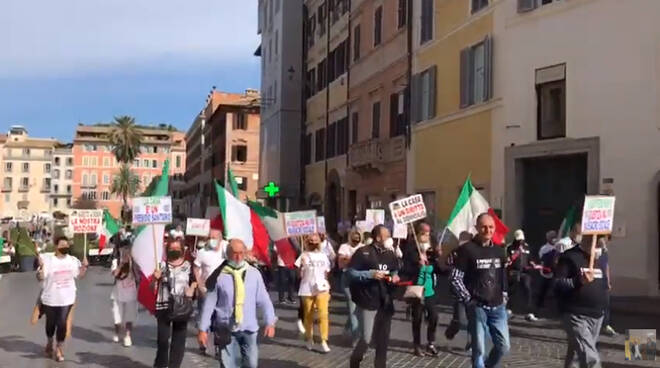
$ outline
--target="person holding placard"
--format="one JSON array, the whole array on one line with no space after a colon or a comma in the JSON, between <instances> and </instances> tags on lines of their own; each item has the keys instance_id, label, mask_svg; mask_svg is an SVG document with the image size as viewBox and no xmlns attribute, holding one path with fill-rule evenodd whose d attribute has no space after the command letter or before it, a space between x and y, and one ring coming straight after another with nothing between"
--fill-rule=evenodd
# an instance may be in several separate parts
<instances>
[{"instance_id":1,"label":"person holding placard","mask_svg":"<svg viewBox=\"0 0 660 368\"><path fill-rule=\"evenodd\" d=\"M329 272L331 271L331 264L327 255L321 250L321 237L317 234L313 234L308 236L306 243L306 251L302 253L296 262L296 265L299 269L301 279L299 293L302 298L306 345L308 350L313 350L313 333L314 311L318 310L319 327L321 336L321 352L326 353L331 352L328 345L329 329L329 314L328 310L330 297L330 285L328 279Z\"/></svg>"},{"instance_id":2,"label":"person holding placard","mask_svg":"<svg viewBox=\"0 0 660 368\"><path fill-rule=\"evenodd\" d=\"M113 257L111 265L111 273L115 279L113 289L111 295L113 319L114 319L115 334L113 337L113 342L119 342L119 335L123 327L125 334L123 340L123 346L128 347L132 345L131 333L133 324L136 320L138 315L137 288L139 277L131 258L131 243L130 239L122 239L116 252L117 258Z\"/></svg>"},{"instance_id":3,"label":"person holding placard","mask_svg":"<svg viewBox=\"0 0 660 368\"><path fill-rule=\"evenodd\" d=\"M600 366L600 358L596 345L603 321L603 313L606 306L607 294L607 288L604 273L598 262L594 262L594 269L589 269L594 235L583 235L579 245L564 252L559 259L555 274L555 287L557 291L561 319L568 336L568 347L565 362L566 367L571 366L576 352L581 368ZM593 253L598 256L597 251Z\"/></svg>"},{"instance_id":4,"label":"person holding placard","mask_svg":"<svg viewBox=\"0 0 660 368\"><path fill-rule=\"evenodd\" d=\"M350 292L348 275L346 270L354 253L365 244L362 243L362 235L356 229L352 229L348 235L348 242L341 245L338 251L338 265L340 270L342 271L340 284L344 295L345 295L348 312L348 316L344 330L348 334L352 337L353 343L357 343L358 333L358 322L356 312L356 304L352 301Z\"/></svg>"},{"instance_id":5,"label":"person holding placard","mask_svg":"<svg viewBox=\"0 0 660 368\"><path fill-rule=\"evenodd\" d=\"M55 253L51 255L40 255L40 266L37 272L37 278L42 284L41 303L43 312L46 316L46 328L47 344L45 350L46 354L59 362L63 361L63 347L67 332L67 320L72 307L76 300L76 285L75 280L84 277L88 266L86 257L82 263L76 258L70 255L70 245L68 239L64 237L58 237L55 242ZM56 346L52 339L56 335Z\"/></svg>"}]
</instances>

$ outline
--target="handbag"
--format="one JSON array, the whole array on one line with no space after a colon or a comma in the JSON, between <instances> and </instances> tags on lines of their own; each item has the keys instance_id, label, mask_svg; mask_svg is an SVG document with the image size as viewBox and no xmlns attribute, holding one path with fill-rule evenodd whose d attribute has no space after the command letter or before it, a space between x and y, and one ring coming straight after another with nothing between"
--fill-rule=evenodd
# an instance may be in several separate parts
<instances>
[{"instance_id":1,"label":"handbag","mask_svg":"<svg viewBox=\"0 0 660 368\"><path fill-rule=\"evenodd\" d=\"M423 299L424 291L424 286L420 285L411 285L407 286L405 291L403 297L406 300L421 300Z\"/></svg>"},{"instance_id":2,"label":"handbag","mask_svg":"<svg viewBox=\"0 0 660 368\"><path fill-rule=\"evenodd\" d=\"M170 291L168 307L168 317L170 321L177 322L184 322L189 320L193 312L193 303L192 298L188 297L184 294L180 295L175 295L175 289L172 283L172 277L170 277L169 265L166 265L167 269L168 287Z\"/></svg>"}]
</instances>

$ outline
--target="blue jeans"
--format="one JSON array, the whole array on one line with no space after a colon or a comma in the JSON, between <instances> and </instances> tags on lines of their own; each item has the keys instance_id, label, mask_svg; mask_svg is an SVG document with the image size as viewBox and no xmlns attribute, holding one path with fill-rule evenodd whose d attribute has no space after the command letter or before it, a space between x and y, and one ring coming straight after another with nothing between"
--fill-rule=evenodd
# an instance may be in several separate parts
<instances>
[{"instance_id":1,"label":"blue jeans","mask_svg":"<svg viewBox=\"0 0 660 368\"><path fill-rule=\"evenodd\" d=\"M496 367L499 363L504 355L510 350L510 345L508 325L508 318L505 304L489 309L471 304L467 307L468 319L468 329L472 338L472 364L473 368L487 368ZM489 331L493 344L493 348L484 362L485 351L486 335Z\"/></svg>"},{"instance_id":2,"label":"blue jeans","mask_svg":"<svg viewBox=\"0 0 660 368\"><path fill-rule=\"evenodd\" d=\"M359 336L359 331L358 318L356 312L356 304L352 300L348 281L348 277L346 273L342 273L341 287L346 298L346 302L348 311L348 316L344 330L345 329L346 332L350 332L351 336L355 341Z\"/></svg>"},{"instance_id":3,"label":"blue jeans","mask_svg":"<svg viewBox=\"0 0 660 368\"><path fill-rule=\"evenodd\" d=\"M258 364L258 355L257 332L242 331L232 332L231 343L223 348L221 351L221 357L222 367L227 368L243 368L241 367L257 368Z\"/></svg>"}]
</instances>

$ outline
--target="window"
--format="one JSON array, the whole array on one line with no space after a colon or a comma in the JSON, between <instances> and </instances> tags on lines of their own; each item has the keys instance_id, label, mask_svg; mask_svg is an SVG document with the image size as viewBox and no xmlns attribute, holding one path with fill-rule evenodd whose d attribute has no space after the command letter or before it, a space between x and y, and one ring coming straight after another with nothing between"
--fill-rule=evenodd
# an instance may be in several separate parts
<instances>
[{"instance_id":1,"label":"window","mask_svg":"<svg viewBox=\"0 0 660 368\"><path fill-rule=\"evenodd\" d=\"M22 172L25 173L29 172L29 163L23 163L23 168Z\"/></svg>"},{"instance_id":2,"label":"window","mask_svg":"<svg viewBox=\"0 0 660 368\"><path fill-rule=\"evenodd\" d=\"M380 44L382 40L382 16L383 10L382 6L379 6L376 10L374 16L374 47L380 45Z\"/></svg>"},{"instance_id":3,"label":"window","mask_svg":"<svg viewBox=\"0 0 660 368\"><path fill-rule=\"evenodd\" d=\"M400 29L406 25L407 21L407 4L408 0L398 0L398 21L397 26L398 24L398 29Z\"/></svg>"},{"instance_id":4,"label":"window","mask_svg":"<svg viewBox=\"0 0 660 368\"><path fill-rule=\"evenodd\" d=\"M157 160L152 160L152 168L158 168L158 164Z\"/></svg>"},{"instance_id":5,"label":"window","mask_svg":"<svg viewBox=\"0 0 660 368\"><path fill-rule=\"evenodd\" d=\"M359 116L358 112L353 112L352 115L352 127L351 140L352 144L354 144L358 142L358 132Z\"/></svg>"},{"instance_id":6,"label":"window","mask_svg":"<svg viewBox=\"0 0 660 368\"><path fill-rule=\"evenodd\" d=\"M316 18L315 14L312 14L309 19L307 23L307 34L306 32L307 38L308 48L310 48L314 45L315 39L316 22Z\"/></svg>"},{"instance_id":7,"label":"window","mask_svg":"<svg viewBox=\"0 0 660 368\"><path fill-rule=\"evenodd\" d=\"M306 76L306 84L305 89L307 99L308 98L312 97L315 93L316 89L316 72L315 68L310 69L312 70L307 71Z\"/></svg>"},{"instance_id":8,"label":"window","mask_svg":"<svg viewBox=\"0 0 660 368\"><path fill-rule=\"evenodd\" d=\"M537 110L537 135L539 140L557 138L566 136L566 93L565 64L536 70Z\"/></svg>"},{"instance_id":9,"label":"window","mask_svg":"<svg viewBox=\"0 0 660 368\"><path fill-rule=\"evenodd\" d=\"M12 189L12 178L6 177L3 182L3 190L6 191L11 191Z\"/></svg>"},{"instance_id":10,"label":"window","mask_svg":"<svg viewBox=\"0 0 660 368\"><path fill-rule=\"evenodd\" d=\"M150 166L150 161L147 159L143 159L143 162L142 167L147 168L151 167Z\"/></svg>"},{"instance_id":11,"label":"window","mask_svg":"<svg viewBox=\"0 0 660 368\"><path fill-rule=\"evenodd\" d=\"M327 63L326 59L324 59L318 64L317 69L317 92L322 90L327 86L327 82L326 78L327 74L326 71Z\"/></svg>"},{"instance_id":12,"label":"window","mask_svg":"<svg viewBox=\"0 0 660 368\"><path fill-rule=\"evenodd\" d=\"M177 155L175 159L176 160L175 163L176 168L181 168L181 162L182 164L181 156Z\"/></svg>"},{"instance_id":13,"label":"window","mask_svg":"<svg viewBox=\"0 0 660 368\"><path fill-rule=\"evenodd\" d=\"M305 135L303 143L303 165L307 165L311 163L311 158L312 138L312 134L311 133Z\"/></svg>"},{"instance_id":14,"label":"window","mask_svg":"<svg viewBox=\"0 0 660 368\"><path fill-rule=\"evenodd\" d=\"M67 198L66 203L67 207L71 207L72 203L71 198Z\"/></svg>"},{"instance_id":15,"label":"window","mask_svg":"<svg viewBox=\"0 0 660 368\"><path fill-rule=\"evenodd\" d=\"M344 74L347 70L347 53L348 55L347 46L348 48L346 41L342 41L334 51L335 63L335 75L333 80L339 77Z\"/></svg>"},{"instance_id":16,"label":"window","mask_svg":"<svg viewBox=\"0 0 660 368\"><path fill-rule=\"evenodd\" d=\"M66 193L68 194L72 194L72 189L71 185L67 185L66 188Z\"/></svg>"},{"instance_id":17,"label":"window","mask_svg":"<svg viewBox=\"0 0 660 368\"><path fill-rule=\"evenodd\" d=\"M56 207L58 206L58 198L53 198L53 206Z\"/></svg>"},{"instance_id":18,"label":"window","mask_svg":"<svg viewBox=\"0 0 660 368\"><path fill-rule=\"evenodd\" d=\"M134 167L136 168L139 168L140 166L140 161L139 159L135 159L133 165L134 163Z\"/></svg>"},{"instance_id":19,"label":"window","mask_svg":"<svg viewBox=\"0 0 660 368\"><path fill-rule=\"evenodd\" d=\"M51 179L49 178L44 178L42 184L42 191L50 191L51 187Z\"/></svg>"},{"instance_id":20,"label":"window","mask_svg":"<svg viewBox=\"0 0 660 368\"><path fill-rule=\"evenodd\" d=\"M359 60L360 56L360 25L358 25L354 27L353 41L353 61L355 61Z\"/></svg>"},{"instance_id":21,"label":"window","mask_svg":"<svg viewBox=\"0 0 660 368\"><path fill-rule=\"evenodd\" d=\"M88 174L84 173L82 176L82 186L87 186L89 185Z\"/></svg>"},{"instance_id":22,"label":"window","mask_svg":"<svg viewBox=\"0 0 660 368\"><path fill-rule=\"evenodd\" d=\"M90 176L90 185L95 186L97 185L97 175L94 173L93 172Z\"/></svg>"},{"instance_id":23,"label":"window","mask_svg":"<svg viewBox=\"0 0 660 368\"><path fill-rule=\"evenodd\" d=\"M434 13L433 4L434 0L422 0L421 10L422 14L421 16L420 37L420 45L425 43L433 38L433 11Z\"/></svg>"},{"instance_id":24,"label":"window","mask_svg":"<svg viewBox=\"0 0 660 368\"><path fill-rule=\"evenodd\" d=\"M89 157L87 156L83 156L82 162L82 166L84 167L88 167L89 165Z\"/></svg>"},{"instance_id":25,"label":"window","mask_svg":"<svg viewBox=\"0 0 660 368\"><path fill-rule=\"evenodd\" d=\"M13 166L11 162L7 162L5 165L5 172L9 172L8 173L12 172L12 170Z\"/></svg>"},{"instance_id":26,"label":"window","mask_svg":"<svg viewBox=\"0 0 660 368\"><path fill-rule=\"evenodd\" d=\"M403 92L390 95L390 137L395 137L401 135L405 133L405 119L403 106L404 94Z\"/></svg>"},{"instance_id":27,"label":"window","mask_svg":"<svg viewBox=\"0 0 660 368\"><path fill-rule=\"evenodd\" d=\"M29 178L25 177L24 176L21 180L21 189L25 189L24 190L28 189L29 185Z\"/></svg>"},{"instance_id":28,"label":"window","mask_svg":"<svg viewBox=\"0 0 660 368\"><path fill-rule=\"evenodd\" d=\"M280 0L275 0L275 13L277 14L279 12L280 8Z\"/></svg>"},{"instance_id":29,"label":"window","mask_svg":"<svg viewBox=\"0 0 660 368\"><path fill-rule=\"evenodd\" d=\"M111 161L109 157L105 157L103 160L103 166L106 167L111 167Z\"/></svg>"},{"instance_id":30,"label":"window","mask_svg":"<svg viewBox=\"0 0 660 368\"><path fill-rule=\"evenodd\" d=\"M8 203L11 201L11 196L8 192L6 195L5 193L5 202Z\"/></svg>"},{"instance_id":31,"label":"window","mask_svg":"<svg viewBox=\"0 0 660 368\"><path fill-rule=\"evenodd\" d=\"M51 165L50 163L46 163L45 165L44 163L44 173L50 173L51 169Z\"/></svg>"},{"instance_id":32,"label":"window","mask_svg":"<svg viewBox=\"0 0 660 368\"><path fill-rule=\"evenodd\" d=\"M247 145L235 145L233 146L232 147L232 161L235 162L246 162L247 160Z\"/></svg>"},{"instance_id":33,"label":"window","mask_svg":"<svg viewBox=\"0 0 660 368\"><path fill-rule=\"evenodd\" d=\"M233 130L247 130L247 118L246 114L242 113L237 113L233 115L235 116L234 117L232 125Z\"/></svg>"},{"instance_id":34,"label":"window","mask_svg":"<svg viewBox=\"0 0 660 368\"><path fill-rule=\"evenodd\" d=\"M59 179L60 175L60 171L58 169L54 169L52 175L53 179Z\"/></svg>"},{"instance_id":35,"label":"window","mask_svg":"<svg viewBox=\"0 0 660 368\"><path fill-rule=\"evenodd\" d=\"M492 38L488 37L483 42L468 48L462 50L460 58L461 107L465 107L489 100L492 96L492 67L493 47Z\"/></svg>"},{"instance_id":36,"label":"window","mask_svg":"<svg viewBox=\"0 0 660 368\"><path fill-rule=\"evenodd\" d=\"M278 54L279 35L279 30L276 30L275 35L275 42L274 51L276 57Z\"/></svg>"},{"instance_id":37,"label":"window","mask_svg":"<svg viewBox=\"0 0 660 368\"><path fill-rule=\"evenodd\" d=\"M29 157L30 155L30 149L28 148L23 148L22 152L23 154L23 156L25 156Z\"/></svg>"},{"instance_id":38,"label":"window","mask_svg":"<svg viewBox=\"0 0 660 368\"><path fill-rule=\"evenodd\" d=\"M337 155L341 155L346 154L348 150L349 138L348 121L348 117L344 117L346 118L340 119L337 123Z\"/></svg>"},{"instance_id":39,"label":"window","mask_svg":"<svg viewBox=\"0 0 660 368\"><path fill-rule=\"evenodd\" d=\"M106 201L110 200L110 193L107 191L103 191L102 194L101 199L104 201Z\"/></svg>"},{"instance_id":40,"label":"window","mask_svg":"<svg viewBox=\"0 0 660 368\"><path fill-rule=\"evenodd\" d=\"M315 160L316 162L323 161L325 157L324 158L325 150L325 128L323 128L316 131L315 142Z\"/></svg>"},{"instance_id":41,"label":"window","mask_svg":"<svg viewBox=\"0 0 660 368\"><path fill-rule=\"evenodd\" d=\"M472 2L472 14L473 14L484 8L488 6L488 0L471 0Z\"/></svg>"},{"instance_id":42,"label":"window","mask_svg":"<svg viewBox=\"0 0 660 368\"><path fill-rule=\"evenodd\" d=\"M69 166L73 166L73 158L67 158L67 160L66 165Z\"/></svg>"},{"instance_id":43,"label":"window","mask_svg":"<svg viewBox=\"0 0 660 368\"><path fill-rule=\"evenodd\" d=\"M108 185L110 184L110 178L109 174L105 173L103 175L103 184Z\"/></svg>"},{"instance_id":44,"label":"window","mask_svg":"<svg viewBox=\"0 0 660 368\"><path fill-rule=\"evenodd\" d=\"M319 32L319 36L323 36L325 34L326 28L326 4L324 1L318 8L318 18Z\"/></svg>"},{"instance_id":45,"label":"window","mask_svg":"<svg viewBox=\"0 0 660 368\"><path fill-rule=\"evenodd\" d=\"M372 106L372 138L375 139L379 138L380 134L380 102L375 102Z\"/></svg>"},{"instance_id":46,"label":"window","mask_svg":"<svg viewBox=\"0 0 660 368\"><path fill-rule=\"evenodd\" d=\"M56 157L54 161L54 162L56 166L60 166L60 158L58 157Z\"/></svg>"},{"instance_id":47,"label":"window","mask_svg":"<svg viewBox=\"0 0 660 368\"><path fill-rule=\"evenodd\" d=\"M57 194L59 191L59 187L56 183L54 186L53 184L53 193Z\"/></svg>"},{"instance_id":48,"label":"window","mask_svg":"<svg viewBox=\"0 0 660 368\"><path fill-rule=\"evenodd\" d=\"M433 118L435 115L436 91L436 72L437 66L434 66L414 76L413 79L412 101L413 107L413 121L416 122L427 120Z\"/></svg>"},{"instance_id":49,"label":"window","mask_svg":"<svg viewBox=\"0 0 660 368\"><path fill-rule=\"evenodd\" d=\"M247 177L237 176L235 178L237 186L238 189L241 190L246 191L247 189Z\"/></svg>"},{"instance_id":50,"label":"window","mask_svg":"<svg viewBox=\"0 0 660 368\"><path fill-rule=\"evenodd\" d=\"M331 158L335 156L336 152L336 136L337 130L336 132L337 124L335 123L333 123L328 125L327 134L326 157Z\"/></svg>"},{"instance_id":51,"label":"window","mask_svg":"<svg viewBox=\"0 0 660 368\"><path fill-rule=\"evenodd\" d=\"M67 169L65 178L68 179L72 179L72 170L68 170Z\"/></svg>"}]
</instances>

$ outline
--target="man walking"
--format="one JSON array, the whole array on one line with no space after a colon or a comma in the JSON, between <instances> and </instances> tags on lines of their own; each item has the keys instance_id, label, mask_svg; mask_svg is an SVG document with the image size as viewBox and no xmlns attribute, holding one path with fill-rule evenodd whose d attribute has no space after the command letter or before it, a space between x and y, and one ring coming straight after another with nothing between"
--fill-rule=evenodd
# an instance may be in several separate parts
<instances>
[{"instance_id":1,"label":"man walking","mask_svg":"<svg viewBox=\"0 0 660 368\"><path fill-rule=\"evenodd\" d=\"M472 338L472 364L473 368L495 367L510 348L507 312L506 307L507 298L506 255L504 249L495 245L492 240L495 229L494 219L486 212L478 216L476 225L478 232L477 236L471 241L459 248L455 266L450 276L451 285L460 302L467 303L468 322L468 329ZM486 334L488 330L494 346L487 359L484 359Z\"/></svg>"},{"instance_id":2,"label":"man walking","mask_svg":"<svg viewBox=\"0 0 660 368\"><path fill-rule=\"evenodd\" d=\"M511 317L514 301L518 300L517 295L521 289L524 298L524 302L521 309L525 314L525 319L531 323L539 320L533 313L532 290L532 276L529 272L536 266L531 260L529 246L526 242L524 233L520 228L514 232L514 240L506 249L508 260L507 266L508 278L508 285L511 291L511 299L509 302L511 309L507 309L507 314Z\"/></svg>"},{"instance_id":3,"label":"man walking","mask_svg":"<svg viewBox=\"0 0 660 368\"><path fill-rule=\"evenodd\" d=\"M397 259L394 253L386 248L393 242L388 229L380 223L372 231L373 244L356 249L351 259L347 271L350 282L350 292L353 300L357 306L357 310L360 338L350 358L350 368L359 368L373 336L375 348L375 356L374 367L379 368L386 368L386 363L391 323L394 312L392 293L394 289L393 285L399 282L398 272L399 268Z\"/></svg>"},{"instance_id":4,"label":"man walking","mask_svg":"<svg viewBox=\"0 0 660 368\"><path fill-rule=\"evenodd\" d=\"M258 364L258 355L257 334L259 327L257 316L257 309L261 310L263 320L265 324L264 336L274 338L276 318L274 308L259 271L244 260L248 250L242 240L232 239L229 244L227 251L227 261L220 268L220 272L213 272L206 283L206 288L216 290L208 294L203 308L198 337L199 343L205 346L208 338L207 333L212 323L216 345L221 351L221 363L224 368L238 368L246 366L252 368L256 368Z\"/></svg>"},{"instance_id":5,"label":"man walking","mask_svg":"<svg viewBox=\"0 0 660 368\"><path fill-rule=\"evenodd\" d=\"M601 367L600 360L596 345L603 320L603 312L606 306L607 290L600 263L595 261L593 270L589 270L589 264L593 235L584 235L579 245L564 252L559 259L556 271L556 288L558 293L560 314L563 324L568 336L568 347L565 362L565 368L572 367L575 353L577 353L580 368Z\"/></svg>"}]
</instances>

